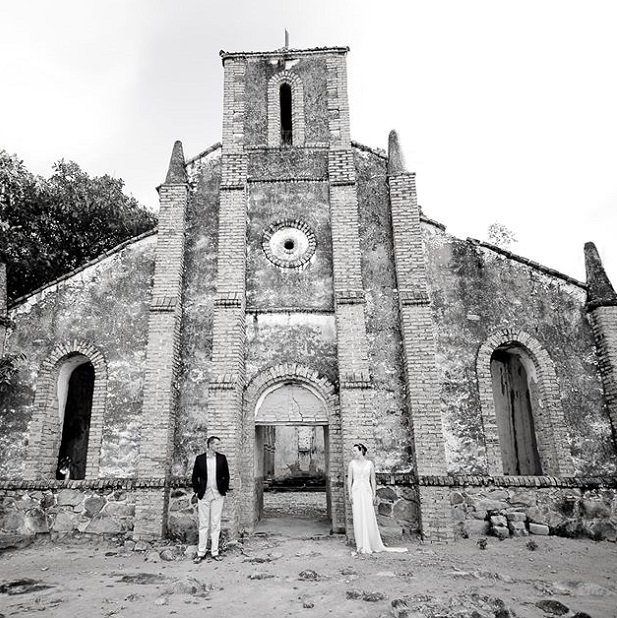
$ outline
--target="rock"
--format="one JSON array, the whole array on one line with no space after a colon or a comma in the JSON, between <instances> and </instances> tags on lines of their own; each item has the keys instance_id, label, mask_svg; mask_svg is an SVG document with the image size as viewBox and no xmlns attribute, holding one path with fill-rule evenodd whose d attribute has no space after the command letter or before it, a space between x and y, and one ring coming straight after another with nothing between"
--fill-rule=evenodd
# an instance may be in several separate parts
<instances>
[{"instance_id":1,"label":"rock","mask_svg":"<svg viewBox=\"0 0 617 618\"><path fill-rule=\"evenodd\" d=\"M512 535L516 537L523 536L527 536L529 533L526 527L524 522L520 521L508 521L508 527Z\"/></svg>"},{"instance_id":2,"label":"rock","mask_svg":"<svg viewBox=\"0 0 617 618\"><path fill-rule=\"evenodd\" d=\"M380 571L375 574L376 577L396 577L396 573L392 571Z\"/></svg>"},{"instance_id":3,"label":"rock","mask_svg":"<svg viewBox=\"0 0 617 618\"><path fill-rule=\"evenodd\" d=\"M610 506L607 505L603 502L586 499L581 501L583 516L589 519L608 519L611 514Z\"/></svg>"},{"instance_id":4,"label":"rock","mask_svg":"<svg viewBox=\"0 0 617 618\"><path fill-rule=\"evenodd\" d=\"M485 520L472 519L466 520L463 524L463 532L467 534L468 537L472 537L486 535L488 532L488 524Z\"/></svg>"},{"instance_id":5,"label":"rock","mask_svg":"<svg viewBox=\"0 0 617 618\"><path fill-rule=\"evenodd\" d=\"M298 579L305 581L319 581L321 578L319 574L316 571L308 569L299 573Z\"/></svg>"},{"instance_id":6,"label":"rock","mask_svg":"<svg viewBox=\"0 0 617 618\"><path fill-rule=\"evenodd\" d=\"M494 526L491 530L492 534L497 537L501 539L509 538L510 534L510 533L507 527L503 526Z\"/></svg>"},{"instance_id":7,"label":"rock","mask_svg":"<svg viewBox=\"0 0 617 618\"><path fill-rule=\"evenodd\" d=\"M152 584L159 584L167 582L168 578L162 575L149 573L139 573L137 574L124 575L118 580L120 583L149 585Z\"/></svg>"},{"instance_id":8,"label":"rock","mask_svg":"<svg viewBox=\"0 0 617 618\"><path fill-rule=\"evenodd\" d=\"M32 544L33 540L33 536L19 535L10 535L4 534L0 536L0 551L3 551L11 549L22 549Z\"/></svg>"},{"instance_id":9,"label":"rock","mask_svg":"<svg viewBox=\"0 0 617 618\"><path fill-rule=\"evenodd\" d=\"M89 496L84 502L84 506L85 514L91 518L97 515L101 510L105 504L106 500L99 496Z\"/></svg>"},{"instance_id":10,"label":"rock","mask_svg":"<svg viewBox=\"0 0 617 618\"><path fill-rule=\"evenodd\" d=\"M395 503L392 512L392 517L398 520L401 520L409 522L415 522L418 518L418 507L416 503L405 499L401 499Z\"/></svg>"},{"instance_id":11,"label":"rock","mask_svg":"<svg viewBox=\"0 0 617 618\"><path fill-rule=\"evenodd\" d=\"M505 517L500 515L494 515L490 517L490 521L491 525L496 526L507 526L507 521Z\"/></svg>"},{"instance_id":12,"label":"rock","mask_svg":"<svg viewBox=\"0 0 617 618\"><path fill-rule=\"evenodd\" d=\"M379 515L387 516L388 517L392 515L392 505L391 503L383 502L384 503L379 503L378 507L378 511Z\"/></svg>"},{"instance_id":13,"label":"rock","mask_svg":"<svg viewBox=\"0 0 617 618\"><path fill-rule=\"evenodd\" d=\"M68 489L61 489L58 493L57 498L57 502L58 506L72 506L74 507L80 504L83 500L84 495L80 491Z\"/></svg>"},{"instance_id":14,"label":"rock","mask_svg":"<svg viewBox=\"0 0 617 618\"><path fill-rule=\"evenodd\" d=\"M304 601L303 606L303 608L308 608L306 609L314 608L314 603L310 601Z\"/></svg>"},{"instance_id":15,"label":"rock","mask_svg":"<svg viewBox=\"0 0 617 618\"><path fill-rule=\"evenodd\" d=\"M529 522L529 533L536 535L549 535L549 528L547 525L534 523L535 522Z\"/></svg>"},{"instance_id":16,"label":"rock","mask_svg":"<svg viewBox=\"0 0 617 618\"><path fill-rule=\"evenodd\" d=\"M506 519L510 522L525 522L527 518L527 517L526 513L517 511L513 512L507 512L506 515Z\"/></svg>"},{"instance_id":17,"label":"rock","mask_svg":"<svg viewBox=\"0 0 617 618\"><path fill-rule=\"evenodd\" d=\"M458 492L452 492L450 499L452 505L456 505L463 504L464 502L464 497Z\"/></svg>"},{"instance_id":18,"label":"rock","mask_svg":"<svg viewBox=\"0 0 617 618\"><path fill-rule=\"evenodd\" d=\"M52 525L53 530L57 532L69 532L78 528L79 518L80 516L71 511L61 510L63 511L58 512Z\"/></svg>"},{"instance_id":19,"label":"rock","mask_svg":"<svg viewBox=\"0 0 617 618\"><path fill-rule=\"evenodd\" d=\"M357 571L354 568L350 567L345 567L340 570L341 575L357 575Z\"/></svg>"},{"instance_id":20,"label":"rock","mask_svg":"<svg viewBox=\"0 0 617 618\"><path fill-rule=\"evenodd\" d=\"M409 607L407 603L402 599L394 599L391 603L391 611L392 615L396 618L408 618L410 614L409 613Z\"/></svg>"},{"instance_id":21,"label":"rock","mask_svg":"<svg viewBox=\"0 0 617 618\"><path fill-rule=\"evenodd\" d=\"M388 487L382 487L377 489L377 495L381 501L382 500L392 502L396 501L399 497L397 493L392 488Z\"/></svg>"},{"instance_id":22,"label":"rock","mask_svg":"<svg viewBox=\"0 0 617 618\"><path fill-rule=\"evenodd\" d=\"M140 552L145 551L150 548L149 547L149 546L146 542L142 541L137 541L135 544L134 550Z\"/></svg>"},{"instance_id":23,"label":"rock","mask_svg":"<svg viewBox=\"0 0 617 618\"><path fill-rule=\"evenodd\" d=\"M134 541L130 540L126 540L123 545L124 549L127 551L134 551L135 549L136 544Z\"/></svg>"},{"instance_id":24,"label":"rock","mask_svg":"<svg viewBox=\"0 0 617 618\"><path fill-rule=\"evenodd\" d=\"M384 594L380 592L368 592L364 591L362 594L362 600L369 602L376 602L384 600L386 598Z\"/></svg>"},{"instance_id":25,"label":"rock","mask_svg":"<svg viewBox=\"0 0 617 618\"><path fill-rule=\"evenodd\" d=\"M164 590L165 594L170 595L183 594L201 597L206 597L212 589L212 586L199 581L192 577L187 577L185 578L176 580L166 586Z\"/></svg>"},{"instance_id":26,"label":"rock","mask_svg":"<svg viewBox=\"0 0 617 618\"><path fill-rule=\"evenodd\" d=\"M108 502L105 508L106 513L111 516L116 517L133 517L135 513L135 506L130 504L114 502Z\"/></svg>"},{"instance_id":27,"label":"rock","mask_svg":"<svg viewBox=\"0 0 617 618\"><path fill-rule=\"evenodd\" d=\"M36 580L28 578L23 578L4 584L0 584L0 594L17 595L41 591L51 588L53 587Z\"/></svg>"},{"instance_id":28,"label":"rock","mask_svg":"<svg viewBox=\"0 0 617 618\"><path fill-rule=\"evenodd\" d=\"M357 590L349 590L347 591L346 592L346 598L350 600L354 600L361 599L362 597L362 592Z\"/></svg>"},{"instance_id":29,"label":"rock","mask_svg":"<svg viewBox=\"0 0 617 618\"><path fill-rule=\"evenodd\" d=\"M156 551L150 551L146 553L145 559L147 562L151 562L155 563L160 561L160 557L158 552Z\"/></svg>"},{"instance_id":30,"label":"rock","mask_svg":"<svg viewBox=\"0 0 617 618\"><path fill-rule=\"evenodd\" d=\"M559 616L567 614L569 612L569 608L559 601L550 599L549 599L536 602L536 606L543 611L548 614Z\"/></svg>"},{"instance_id":31,"label":"rock","mask_svg":"<svg viewBox=\"0 0 617 618\"><path fill-rule=\"evenodd\" d=\"M196 545L188 545L184 551L184 555L188 558L192 559L193 558L197 555L198 551L198 546Z\"/></svg>"},{"instance_id":32,"label":"rock","mask_svg":"<svg viewBox=\"0 0 617 618\"><path fill-rule=\"evenodd\" d=\"M13 511L6 514L0 523L2 529L7 532L11 532L24 531L25 514L21 512Z\"/></svg>"},{"instance_id":33,"label":"rock","mask_svg":"<svg viewBox=\"0 0 617 618\"><path fill-rule=\"evenodd\" d=\"M164 561L173 561L176 559L176 555L174 551L170 549L163 549L159 554L160 558Z\"/></svg>"},{"instance_id":34,"label":"rock","mask_svg":"<svg viewBox=\"0 0 617 618\"><path fill-rule=\"evenodd\" d=\"M154 601L155 605L159 606L163 606L168 605L168 598L164 596L160 596L162 597L159 597Z\"/></svg>"},{"instance_id":35,"label":"rock","mask_svg":"<svg viewBox=\"0 0 617 618\"><path fill-rule=\"evenodd\" d=\"M93 518L87 526L85 530L86 532L95 534L108 533L117 533L122 532L122 527L118 521L108 515L104 512L101 512Z\"/></svg>"},{"instance_id":36,"label":"rock","mask_svg":"<svg viewBox=\"0 0 617 618\"><path fill-rule=\"evenodd\" d=\"M614 542L617 540L617 532L615 526L609 522L594 522L591 526L591 534L594 539L602 540L606 540Z\"/></svg>"},{"instance_id":37,"label":"rock","mask_svg":"<svg viewBox=\"0 0 617 618\"><path fill-rule=\"evenodd\" d=\"M49 532L49 529L45 512L41 508L36 508L26 512L24 519L24 528L26 532L36 534Z\"/></svg>"},{"instance_id":38,"label":"rock","mask_svg":"<svg viewBox=\"0 0 617 618\"><path fill-rule=\"evenodd\" d=\"M588 614L584 612L575 612L577 613L573 614L571 618L590 618L592 617Z\"/></svg>"}]
</instances>

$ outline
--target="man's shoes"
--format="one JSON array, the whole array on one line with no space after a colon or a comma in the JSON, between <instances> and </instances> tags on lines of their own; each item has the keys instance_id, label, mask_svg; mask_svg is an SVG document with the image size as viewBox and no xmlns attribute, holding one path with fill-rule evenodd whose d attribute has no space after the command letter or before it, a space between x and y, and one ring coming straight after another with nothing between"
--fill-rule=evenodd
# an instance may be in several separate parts
<instances>
[{"instance_id":1,"label":"man's shoes","mask_svg":"<svg viewBox=\"0 0 617 618\"><path fill-rule=\"evenodd\" d=\"M221 556L217 554L218 555L213 555L211 556L213 560L217 561L221 561L222 560Z\"/></svg>"},{"instance_id":2,"label":"man's shoes","mask_svg":"<svg viewBox=\"0 0 617 618\"><path fill-rule=\"evenodd\" d=\"M203 561L204 561L206 556L201 556L197 555L193 560L194 565L195 564L199 564Z\"/></svg>"}]
</instances>

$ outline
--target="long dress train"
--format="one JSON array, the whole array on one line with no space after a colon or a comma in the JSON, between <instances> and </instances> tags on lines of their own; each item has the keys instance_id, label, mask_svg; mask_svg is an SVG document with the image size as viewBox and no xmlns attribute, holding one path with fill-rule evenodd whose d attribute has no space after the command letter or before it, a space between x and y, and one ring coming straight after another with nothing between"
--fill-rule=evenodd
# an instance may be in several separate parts
<instances>
[{"instance_id":1,"label":"long dress train","mask_svg":"<svg viewBox=\"0 0 617 618\"><path fill-rule=\"evenodd\" d=\"M378 527L374 507L370 479L373 463L369 460L352 460L351 464L353 468L353 479L351 491L353 500L352 507L353 522L357 553L390 552L405 552L408 548L400 547L387 547L383 544Z\"/></svg>"}]
</instances>

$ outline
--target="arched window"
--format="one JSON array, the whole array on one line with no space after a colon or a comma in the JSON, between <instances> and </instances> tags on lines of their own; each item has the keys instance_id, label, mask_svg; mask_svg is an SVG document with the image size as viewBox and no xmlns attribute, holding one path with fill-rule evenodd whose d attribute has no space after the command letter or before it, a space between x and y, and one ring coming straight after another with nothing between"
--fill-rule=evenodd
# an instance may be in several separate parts
<instances>
[{"instance_id":1,"label":"arched window","mask_svg":"<svg viewBox=\"0 0 617 618\"><path fill-rule=\"evenodd\" d=\"M496 420L504 474L509 475L542 475L542 469L538 448L534 418L538 411L539 395L535 367L532 360L521 347L501 346L492 353L490 365Z\"/></svg>"},{"instance_id":2,"label":"arched window","mask_svg":"<svg viewBox=\"0 0 617 618\"><path fill-rule=\"evenodd\" d=\"M280 87L279 97L280 101L280 115L281 137L281 145L293 145L292 122L292 92L290 84L284 82Z\"/></svg>"},{"instance_id":3,"label":"arched window","mask_svg":"<svg viewBox=\"0 0 617 618\"><path fill-rule=\"evenodd\" d=\"M84 479L86 474L86 468L94 386L95 373L93 365L85 355L76 354L67 358L59 369L57 386L58 390L58 411L62 429L58 458L57 478ZM70 460L69 473L59 471L66 470L65 461Z\"/></svg>"}]
</instances>

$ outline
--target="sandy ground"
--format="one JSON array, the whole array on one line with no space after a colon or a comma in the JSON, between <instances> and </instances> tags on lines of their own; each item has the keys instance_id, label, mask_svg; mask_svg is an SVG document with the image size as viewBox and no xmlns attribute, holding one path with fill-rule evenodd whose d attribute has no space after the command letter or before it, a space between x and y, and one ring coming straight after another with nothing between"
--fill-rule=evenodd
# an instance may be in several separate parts
<instances>
[{"instance_id":1,"label":"sandy ground","mask_svg":"<svg viewBox=\"0 0 617 618\"><path fill-rule=\"evenodd\" d=\"M502 541L489 537L484 551L474 538L447 544L428 544L409 540L407 554L376 554L365 557L353 556L343 537L323 535L302 522L269 521L252 538L227 549L221 562L207 560L198 565L182 555L171 561L162 560L153 552L126 551L110 542L95 544L89 539L39 540L25 548L0 553L0 613L4 616L112 617L123 618L172 616L199 617L295 616L318 617L354 616L375 618L388 616L494 618L553 616L617 617L617 544L550 537L528 537ZM32 589L16 583L26 578L34 581ZM531 538L538 545L533 551L527 546Z\"/></svg>"}]
</instances>

